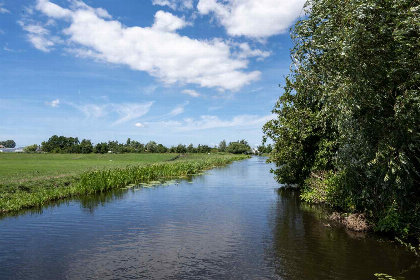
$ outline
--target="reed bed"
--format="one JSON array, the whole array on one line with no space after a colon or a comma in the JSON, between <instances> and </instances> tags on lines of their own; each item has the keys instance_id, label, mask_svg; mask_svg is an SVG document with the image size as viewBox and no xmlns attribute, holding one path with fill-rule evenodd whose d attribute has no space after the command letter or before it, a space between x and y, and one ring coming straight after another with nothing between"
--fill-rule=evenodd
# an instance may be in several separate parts
<instances>
[{"instance_id":1,"label":"reed bed","mask_svg":"<svg viewBox=\"0 0 420 280\"><path fill-rule=\"evenodd\" d=\"M121 168L88 171L83 173L78 177L66 178L66 180L58 183L53 180L38 182L38 188L27 188L20 186L14 188L9 192L4 192L0 193L0 212L16 211L22 209L31 207L44 205L51 201L88 194L99 193L107 191L116 188L122 188L132 184L138 184L158 180L166 180L194 175L206 170L216 167L226 165L234 161L243 159L248 157L241 155L225 155L206 159L183 161L178 161L145 165L134 165Z\"/></svg>"}]
</instances>

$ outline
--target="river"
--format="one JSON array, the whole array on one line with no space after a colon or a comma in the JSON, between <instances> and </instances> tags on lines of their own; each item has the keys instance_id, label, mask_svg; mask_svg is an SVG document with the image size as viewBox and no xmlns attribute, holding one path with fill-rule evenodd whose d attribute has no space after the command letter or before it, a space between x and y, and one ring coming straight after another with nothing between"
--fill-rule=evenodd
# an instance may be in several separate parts
<instances>
[{"instance_id":1,"label":"river","mask_svg":"<svg viewBox=\"0 0 420 280\"><path fill-rule=\"evenodd\" d=\"M410 279L420 279L419 263L413 255L400 245L371 236L351 233L340 227L330 227L327 221L322 220L319 209L300 203L297 193L292 191L278 191L280 186L269 171L273 166L265 163L265 158L255 157L248 160L236 162L226 167L210 170L206 174L150 188L133 188L56 203L43 208L24 212L17 215L0 217L0 279L264 279L376 279L373 273L385 273Z\"/></svg>"}]
</instances>

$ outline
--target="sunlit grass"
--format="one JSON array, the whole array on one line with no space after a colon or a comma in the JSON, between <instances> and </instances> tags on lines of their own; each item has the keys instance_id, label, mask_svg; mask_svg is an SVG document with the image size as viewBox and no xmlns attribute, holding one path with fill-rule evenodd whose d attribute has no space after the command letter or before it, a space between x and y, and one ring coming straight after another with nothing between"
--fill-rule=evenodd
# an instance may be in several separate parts
<instances>
[{"instance_id":1,"label":"sunlit grass","mask_svg":"<svg viewBox=\"0 0 420 280\"><path fill-rule=\"evenodd\" d=\"M167 180L196 174L211 168L228 164L234 161L246 158L248 156L236 155L210 155L203 154L197 155L181 157L174 161L151 164L135 164L122 167L91 169L76 175L67 176L52 178L33 178L32 180L16 181L5 183L0 183L0 212L7 212L35 206L41 206L51 201L63 198L95 193L100 193L115 188L122 188L134 184L138 184L158 180Z\"/></svg>"}]
</instances>

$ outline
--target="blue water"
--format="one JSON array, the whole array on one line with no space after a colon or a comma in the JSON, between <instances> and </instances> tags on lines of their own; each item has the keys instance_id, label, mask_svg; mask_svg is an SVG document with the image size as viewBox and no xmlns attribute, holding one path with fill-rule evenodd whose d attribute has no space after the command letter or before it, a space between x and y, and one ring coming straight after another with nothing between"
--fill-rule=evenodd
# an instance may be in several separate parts
<instances>
[{"instance_id":1,"label":"blue water","mask_svg":"<svg viewBox=\"0 0 420 280\"><path fill-rule=\"evenodd\" d=\"M397 244L380 240L376 237L353 234L342 228L328 227L317 211L299 202L298 194L294 192L278 192L279 184L275 182L269 169L275 166L267 165L264 158L254 157L248 160L236 162L226 167L211 170L206 174L165 186L121 190L59 203L45 208L23 213L14 217L4 216L0 221L0 279L233 279L376 279L372 274L381 272L410 279L420 279L419 264L413 256Z\"/></svg>"}]
</instances>

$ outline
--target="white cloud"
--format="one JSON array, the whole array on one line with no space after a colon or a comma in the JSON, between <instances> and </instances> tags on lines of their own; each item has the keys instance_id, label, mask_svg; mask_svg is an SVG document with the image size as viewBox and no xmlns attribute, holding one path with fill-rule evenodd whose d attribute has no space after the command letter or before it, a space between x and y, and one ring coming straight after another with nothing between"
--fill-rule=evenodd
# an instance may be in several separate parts
<instances>
[{"instance_id":1,"label":"white cloud","mask_svg":"<svg viewBox=\"0 0 420 280\"><path fill-rule=\"evenodd\" d=\"M55 19L70 17L71 15L71 11L67 9L65 9L55 4L50 2L47 0L38 0L36 7L36 9L40 10L41 11L45 14L50 17L57 18Z\"/></svg>"},{"instance_id":2,"label":"white cloud","mask_svg":"<svg viewBox=\"0 0 420 280\"><path fill-rule=\"evenodd\" d=\"M71 46L67 51L76 55L105 61L111 63L127 65L134 70L145 71L167 84L195 84L204 87L235 91L260 78L260 71L247 72L243 71L249 66L246 59L235 58L231 53L230 45L220 40L203 40L193 39L177 34L176 30L188 24L184 20L168 13L162 12L156 12L155 23L152 27L125 27L117 20L108 20L103 14L99 16L97 10L85 5L73 5L68 10L46 0L38 0L37 9L47 16L57 19L63 19L69 22L69 27L62 32L68 36L68 40ZM53 46L54 41L45 37L30 39L34 46L45 52ZM36 34L31 33L33 38Z\"/></svg>"},{"instance_id":3,"label":"white cloud","mask_svg":"<svg viewBox=\"0 0 420 280\"><path fill-rule=\"evenodd\" d=\"M38 23L35 24L31 23L27 24L26 25L24 21L18 21L18 23L24 30L28 32L27 37L28 41L36 48L44 52L49 52L54 45L56 45L54 41L58 42L61 40L57 37L54 37L50 36L50 32Z\"/></svg>"},{"instance_id":4,"label":"white cloud","mask_svg":"<svg viewBox=\"0 0 420 280\"><path fill-rule=\"evenodd\" d=\"M197 91L193 90L187 89L185 90L182 91L182 92L189 95L193 97L199 97L200 95Z\"/></svg>"},{"instance_id":5,"label":"white cloud","mask_svg":"<svg viewBox=\"0 0 420 280\"><path fill-rule=\"evenodd\" d=\"M1 7L5 4L1 3L0 3L0 13L10 13L10 12L8 9Z\"/></svg>"},{"instance_id":6,"label":"white cloud","mask_svg":"<svg viewBox=\"0 0 420 280\"><path fill-rule=\"evenodd\" d=\"M143 124L139 122L140 123L136 123L135 126L136 127L140 128L144 127L144 124Z\"/></svg>"},{"instance_id":7,"label":"white cloud","mask_svg":"<svg viewBox=\"0 0 420 280\"><path fill-rule=\"evenodd\" d=\"M257 49L251 49L251 48L248 43L242 43L238 45L240 50L239 54L238 52L238 57L244 59L251 57L257 57L257 60L263 60L272 54L268 51L264 51Z\"/></svg>"},{"instance_id":8,"label":"white cloud","mask_svg":"<svg viewBox=\"0 0 420 280\"><path fill-rule=\"evenodd\" d=\"M286 32L288 29L300 15L304 4L307 0L225 0L221 1L215 0L199 0L197 7L199 12L204 15L212 13L217 19L226 29L228 34L234 36L245 36L253 38L265 38L274 35Z\"/></svg>"},{"instance_id":9,"label":"white cloud","mask_svg":"<svg viewBox=\"0 0 420 280\"><path fill-rule=\"evenodd\" d=\"M53 107L59 107L60 102L59 99L55 99L57 100L53 100L52 102L45 102L46 105Z\"/></svg>"},{"instance_id":10,"label":"white cloud","mask_svg":"<svg viewBox=\"0 0 420 280\"><path fill-rule=\"evenodd\" d=\"M77 105L72 103L68 103L69 105L74 107L81 111L88 119L94 119L104 117L111 114L117 114L118 118L111 125L116 125L125 123L131 120L136 119L147 114L154 102L150 102L142 103L126 103L118 104L112 103L100 105L94 104Z\"/></svg>"},{"instance_id":11,"label":"white cloud","mask_svg":"<svg viewBox=\"0 0 420 280\"><path fill-rule=\"evenodd\" d=\"M152 0L152 4L154 5L167 6L172 9L174 10L183 9L192 9L193 7L193 0Z\"/></svg>"},{"instance_id":12,"label":"white cloud","mask_svg":"<svg viewBox=\"0 0 420 280\"><path fill-rule=\"evenodd\" d=\"M114 111L118 113L120 116L120 118L116 120L113 124L114 125L121 124L126 122L140 117L148 113L153 103L154 102L146 102L148 103L138 104L131 104L127 103L123 104L113 104L112 106Z\"/></svg>"},{"instance_id":13,"label":"white cloud","mask_svg":"<svg viewBox=\"0 0 420 280\"><path fill-rule=\"evenodd\" d=\"M222 128L234 128L232 127L250 129L260 128L269 120L275 117L272 115L263 116L249 115L240 115L236 116L229 120L223 120L216 116L208 115L204 115L199 118L200 119L186 118L181 121L169 121L151 122L147 123L149 127L166 127L176 132L183 132L190 131L211 129Z\"/></svg>"},{"instance_id":14,"label":"white cloud","mask_svg":"<svg viewBox=\"0 0 420 280\"><path fill-rule=\"evenodd\" d=\"M189 103L188 101L186 102L185 103L174 108L167 116L170 117L176 116L182 114L185 110L185 105L186 107Z\"/></svg>"},{"instance_id":15,"label":"white cloud","mask_svg":"<svg viewBox=\"0 0 420 280\"><path fill-rule=\"evenodd\" d=\"M240 126L248 127L253 127L257 126L260 127L272 117L268 116L261 117L253 115L241 115L233 117L231 120L221 120L218 116L204 115L197 120L193 119L184 119L184 126L179 129L183 131L199 130L215 128L237 127Z\"/></svg>"},{"instance_id":16,"label":"white cloud","mask_svg":"<svg viewBox=\"0 0 420 280\"><path fill-rule=\"evenodd\" d=\"M98 118L103 117L110 113L110 111L106 109L109 106L105 105L88 104L82 105L78 105L70 104L70 105L75 107L81 111L87 118Z\"/></svg>"},{"instance_id":17,"label":"white cloud","mask_svg":"<svg viewBox=\"0 0 420 280\"><path fill-rule=\"evenodd\" d=\"M170 32L175 31L178 29L182 29L184 27L189 24L188 23L184 21L186 20L177 17L170 13L162 11L158 11L155 15L155 21L152 27L152 28L157 30Z\"/></svg>"}]
</instances>

